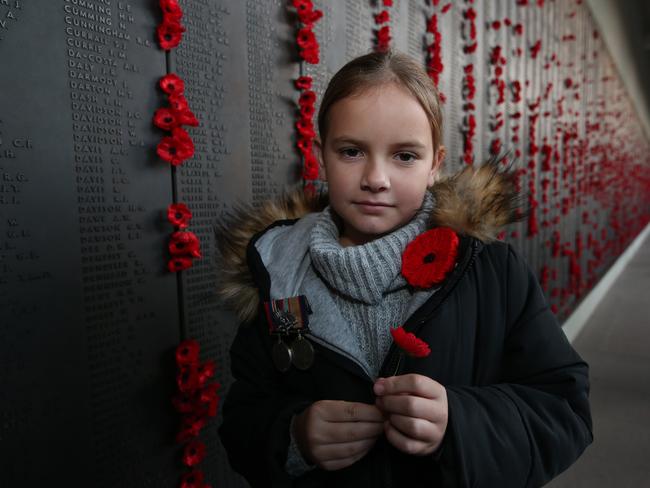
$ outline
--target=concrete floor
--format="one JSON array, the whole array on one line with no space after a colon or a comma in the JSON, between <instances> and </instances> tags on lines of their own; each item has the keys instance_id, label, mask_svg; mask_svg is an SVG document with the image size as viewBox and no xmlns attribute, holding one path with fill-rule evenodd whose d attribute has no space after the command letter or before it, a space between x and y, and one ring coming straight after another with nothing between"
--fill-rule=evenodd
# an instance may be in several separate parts
<instances>
[{"instance_id":1,"label":"concrete floor","mask_svg":"<svg viewBox=\"0 0 650 488\"><path fill-rule=\"evenodd\" d=\"M650 234L638 250L602 301L595 310L573 345L590 367L590 400L592 409L594 440L575 464L546 486L554 488L595 488L604 487L629 488L650 487Z\"/></svg>"}]
</instances>

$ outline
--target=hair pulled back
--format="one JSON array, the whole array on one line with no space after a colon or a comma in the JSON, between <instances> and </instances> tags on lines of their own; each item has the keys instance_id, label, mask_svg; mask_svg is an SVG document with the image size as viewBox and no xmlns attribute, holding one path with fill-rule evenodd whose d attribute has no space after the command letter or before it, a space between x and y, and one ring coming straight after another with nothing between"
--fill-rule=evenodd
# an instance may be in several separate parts
<instances>
[{"instance_id":1,"label":"hair pulled back","mask_svg":"<svg viewBox=\"0 0 650 488\"><path fill-rule=\"evenodd\" d=\"M322 143L324 144L328 128L328 112L332 105L342 99L388 83L395 83L403 87L417 99L425 112L431 126L434 151L437 151L441 143L442 131L442 116L437 89L423 67L413 58L405 54L391 50L381 52L374 52L355 58L342 67L331 79L324 93L318 113L318 128Z\"/></svg>"}]
</instances>

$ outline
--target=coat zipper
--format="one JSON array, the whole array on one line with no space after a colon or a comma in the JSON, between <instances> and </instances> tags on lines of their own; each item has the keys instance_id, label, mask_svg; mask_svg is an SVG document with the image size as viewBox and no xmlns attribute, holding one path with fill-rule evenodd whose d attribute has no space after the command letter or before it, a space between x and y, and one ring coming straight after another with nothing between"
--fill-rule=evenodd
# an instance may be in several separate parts
<instances>
[{"instance_id":1,"label":"coat zipper","mask_svg":"<svg viewBox=\"0 0 650 488\"><path fill-rule=\"evenodd\" d=\"M449 286L441 291L445 293L440 300L427 316L417 322L414 328L414 332L432 316L444 302L453 289L473 263L477 254L478 244L476 240L471 241L471 254L467 263L464 268ZM394 376L398 373L403 353L396 348L395 344L392 344L389 351L389 360L386 364L391 366L390 368L382 369L382 372L386 371L390 371L390 374L380 374L381 377Z\"/></svg>"}]
</instances>

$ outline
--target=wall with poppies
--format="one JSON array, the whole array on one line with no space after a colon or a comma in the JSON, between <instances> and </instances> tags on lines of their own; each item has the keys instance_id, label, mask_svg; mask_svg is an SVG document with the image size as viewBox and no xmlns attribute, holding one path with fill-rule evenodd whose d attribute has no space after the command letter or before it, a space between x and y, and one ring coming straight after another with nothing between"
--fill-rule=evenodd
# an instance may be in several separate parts
<instances>
[{"instance_id":1,"label":"wall with poppies","mask_svg":"<svg viewBox=\"0 0 650 488\"><path fill-rule=\"evenodd\" d=\"M68 485L119 486L245 486L230 470L215 431L219 421L217 386L229 387L228 349L238 324L216 299L215 224L240 201L258 206L294 183L316 190L317 169L313 155L314 115L327 80L349 59L373 49L395 48L411 54L426 67L444 99L447 174L500 153L517 168L519 184L532 210L528 219L505 230L501 237L520 249L534 268L554 310L563 321L649 220L650 146L587 6L579 0L512 0L496 2L427 0L173 0L151 1L68 0L60 2L0 2L0 247L0 439L8 448L0 460L1 481L19 486L65 481Z\"/></svg>"},{"instance_id":2,"label":"wall with poppies","mask_svg":"<svg viewBox=\"0 0 650 488\"><path fill-rule=\"evenodd\" d=\"M559 319L564 321L648 221L649 215L650 145L586 4L580 1L517 0L493 2L427 0L361 1L211 2L187 1L183 3L188 15L196 19L198 30L189 25L184 40L170 60L190 86L196 85L187 95L199 118L208 121L201 134L203 160L190 160L193 170L200 168L220 200L219 206L194 219L194 231L200 236L207 257L182 275L184 281L204 306L195 314L189 306L187 326L192 335L200 335L224 362L234 329L231 317L198 298L219 272L208 272L212 251L212 219L241 199L258 206L290 184L302 184L311 192L317 175L310 143L315 135L314 114L328 79L349 59L373 49L397 48L414 56L426 67L444 99L446 160L446 173L451 173L469 164L478 164L493 155L505 155L504 164L513 163L517 169L519 187L528 194L529 218L504 230L501 236L525 253ZM205 206L211 196L205 189L199 200ZM179 185L191 178L179 169ZM211 159L219 161L216 173L211 173ZM220 463L219 473L227 473L228 467ZM212 333L212 325L217 323L218 335ZM221 379L227 388L230 378Z\"/></svg>"}]
</instances>

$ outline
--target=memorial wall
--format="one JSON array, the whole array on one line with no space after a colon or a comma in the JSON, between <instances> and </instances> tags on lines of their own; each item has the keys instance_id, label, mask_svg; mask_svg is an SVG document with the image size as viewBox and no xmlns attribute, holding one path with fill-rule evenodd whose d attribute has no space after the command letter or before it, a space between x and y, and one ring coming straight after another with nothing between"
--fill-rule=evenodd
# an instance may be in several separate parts
<instances>
[{"instance_id":1,"label":"memorial wall","mask_svg":"<svg viewBox=\"0 0 650 488\"><path fill-rule=\"evenodd\" d=\"M532 210L530 218L507 229L501 237L525 253L560 321L566 318L650 219L650 145L587 7L580 0L486 2L395 0L381 23L382 2L359 0L313 1L324 14L313 26L321 52L317 64L301 61L295 37L301 25L290 0L182 0L183 41L165 52L155 34L164 17L156 0L0 0L0 486L176 487L184 470L176 437L180 417L170 402L176 390L175 347L184 339L197 339L203 360L214 360L222 396L230 386L228 350L237 326L233 313L224 310L214 294L218 276L214 227L239 201L258 206L290 185L301 184L302 162L297 143L298 92L293 83L301 74L313 77L313 89L320 97L330 76L348 60L376 48L378 29L390 26L390 45L433 67L444 100L446 175L500 153L518 169L520 185ZM186 128L194 144L194 155L175 167L157 155L156 148L166 134L151 122L155 112L168 103L158 81L168 73L176 73L185 81L185 96L200 125ZM174 228L167 219L168 204L182 202L193 212L189 230L199 238L201 255L184 271L170 272L168 243ZM216 487L246 487L242 478L231 472L216 433L219 414L200 431L208 455L201 465L207 482Z\"/></svg>"}]
</instances>

